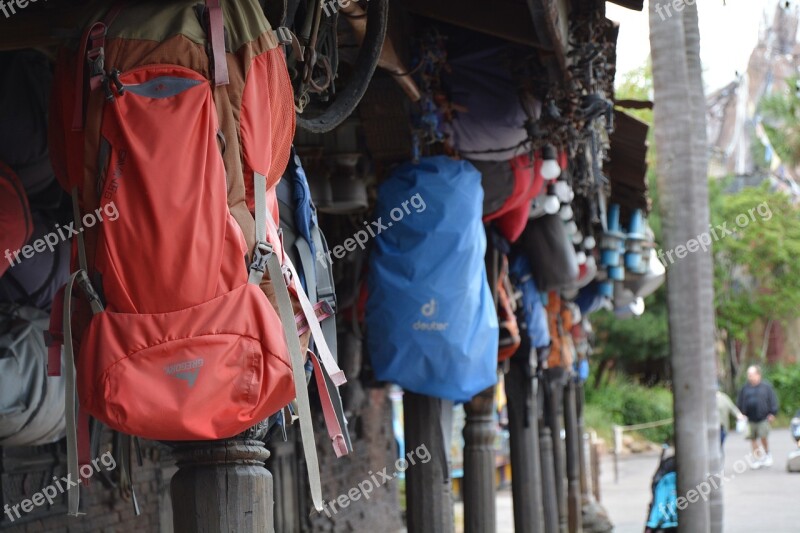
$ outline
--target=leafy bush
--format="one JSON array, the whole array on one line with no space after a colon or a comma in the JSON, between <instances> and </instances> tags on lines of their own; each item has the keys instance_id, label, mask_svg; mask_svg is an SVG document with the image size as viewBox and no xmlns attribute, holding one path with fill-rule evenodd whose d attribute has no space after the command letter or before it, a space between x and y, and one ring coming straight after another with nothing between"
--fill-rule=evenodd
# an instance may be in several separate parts
<instances>
[{"instance_id":1,"label":"leafy bush","mask_svg":"<svg viewBox=\"0 0 800 533\"><path fill-rule=\"evenodd\" d=\"M800 364L793 365L781 365L764 368L764 378L770 382L774 387L779 400L780 410L781 413L790 417L800 408Z\"/></svg>"},{"instance_id":2,"label":"leafy bush","mask_svg":"<svg viewBox=\"0 0 800 533\"><path fill-rule=\"evenodd\" d=\"M657 421L672 417L672 392L662 387L645 387L626 381L616 381L598 389L587 388L586 393L587 415L586 425L595 424L601 426L605 421L607 424L630 425ZM643 437L654 442L663 442L671 440L673 433L673 424L662 426L637 432Z\"/></svg>"}]
</instances>

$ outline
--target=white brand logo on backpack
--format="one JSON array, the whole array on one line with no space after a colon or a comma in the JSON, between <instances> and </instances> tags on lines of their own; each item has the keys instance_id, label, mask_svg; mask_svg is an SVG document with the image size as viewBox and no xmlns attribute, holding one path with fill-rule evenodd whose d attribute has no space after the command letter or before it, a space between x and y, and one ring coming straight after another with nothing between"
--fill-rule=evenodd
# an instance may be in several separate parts
<instances>
[{"instance_id":1,"label":"white brand logo on backpack","mask_svg":"<svg viewBox=\"0 0 800 533\"><path fill-rule=\"evenodd\" d=\"M172 364L164 367L165 374L187 381L190 388L193 387L199 374L200 369L203 365L203 359L201 358L196 359L184 362Z\"/></svg>"},{"instance_id":2,"label":"white brand logo on backpack","mask_svg":"<svg viewBox=\"0 0 800 533\"><path fill-rule=\"evenodd\" d=\"M437 322L435 321L425 322L419 320L413 324L412 329L426 331L443 331L447 329L448 323ZM422 315L427 318L431 318L436 314L438 305L436 299L431 299L429 302L421 306L420 310Z\"/></svg>"}]
</instances>

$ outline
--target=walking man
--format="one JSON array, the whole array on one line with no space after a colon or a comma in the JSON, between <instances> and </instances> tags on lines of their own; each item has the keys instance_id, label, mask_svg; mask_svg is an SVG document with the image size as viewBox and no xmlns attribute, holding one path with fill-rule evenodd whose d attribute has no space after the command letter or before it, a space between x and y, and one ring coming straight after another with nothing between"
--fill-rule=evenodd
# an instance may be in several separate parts
<instances>
[{"instance_id":1,"label":"walking man","mask_svg":"<svg viewBox=\"0 0 800 533\"><path fill-rule=\"evenodd\" d=\"M768 436L770 428L770 423L774 420L778 410L778 399L772 386L767 382L763 381L760 368L754 365L747 368L747 382L740 391L737 400L737 405L748 419L748 433L747 437L751 442L755 460L751 464L751 468L770 467L773 463L768 444ZM763 451L759 451L759 440Z\"/></svg>"}]
</instances>

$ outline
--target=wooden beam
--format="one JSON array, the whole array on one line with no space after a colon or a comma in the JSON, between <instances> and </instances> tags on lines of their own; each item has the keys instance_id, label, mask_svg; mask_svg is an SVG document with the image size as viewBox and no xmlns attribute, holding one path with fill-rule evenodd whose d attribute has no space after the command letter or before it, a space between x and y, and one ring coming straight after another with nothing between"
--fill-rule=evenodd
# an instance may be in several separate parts
<instances>
[{"instance_id":1,"label":"wooden beam","mask_svg":"<svg viewBox=\"0 0 800 533\"><path fill-rule=\"evenodd\" d=\"M536 31L545 47L551 51L554 55L541 57L548 71L553 81L565 81L567 75L565 50L568 45L560 25L565 21L561 21L558 6L564 0L527 0L529 13Z\"/></svg>"},{"instance_id":2,"label":"wooden beam","mask_svg":"<svg viewBox=\"0 0 800 533\"><path fill-rule=\"evenodd\" d=\"M0 33L0 51L28 48L35 48L43 51L54 58L54 50L71 39L79 35L81 31L96 14L101 12L108 3L101 0L91 0L83 3L61 2L41 2L28 4L26 8L21 10L17 7L17 12L7 19L0 22L2 29Z\"/></svg>"},{"instance_id":3,"label":"wooden beam","mask_svg":"<svg viewBox=\"0 0 800 533\"><path fill-rule=\"evenodd\" d=\"M552 51L551 47L542 40L524 4L505 0L496 0L492 2L481 2L457 0L440 0L433 2L426 0L405 0L405 4L410 12L437 20L501 38L510 41L547 51Z\"/></svg>"}]
</instances>

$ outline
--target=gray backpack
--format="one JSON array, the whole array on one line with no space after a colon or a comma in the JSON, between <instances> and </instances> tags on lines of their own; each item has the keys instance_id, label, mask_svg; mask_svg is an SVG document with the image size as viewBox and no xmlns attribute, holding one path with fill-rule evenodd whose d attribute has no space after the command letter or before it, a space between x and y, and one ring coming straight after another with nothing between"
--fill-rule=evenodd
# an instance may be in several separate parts
<instances>
[{"instance_id":1,"label":"gray backpack","mask_svg":"<svg viewBox=\"0 0 800 533\"><path fill-rule=\"evenodd\" d=\"M0 304L0 446L42 445L58 441L65 436L65 381L63 377L47 377L48 350L45 344L43 334L49 327L49 314L33 307L8 304Z\"/></svg>"}]
</instances>

